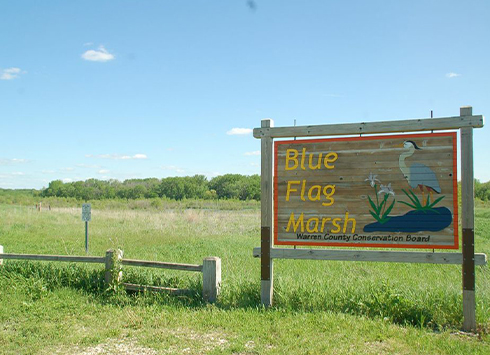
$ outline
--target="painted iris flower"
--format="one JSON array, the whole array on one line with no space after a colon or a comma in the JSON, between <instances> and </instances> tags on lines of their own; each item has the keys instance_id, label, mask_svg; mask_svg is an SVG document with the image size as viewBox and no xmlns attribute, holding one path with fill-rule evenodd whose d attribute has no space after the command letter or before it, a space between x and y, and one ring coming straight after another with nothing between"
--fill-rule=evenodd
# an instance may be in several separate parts
<instances>
[{"instance_id":1,"label":"painted iris flower","mask_svg":"<svg viewBox=\"0 0 490 355\"><path fill-rule=\"evenodd\" d=\"M376 175L371 172L370 173L367 179L363 180L365 181L369 181L372 188L373 187L376 185L376 181L379 182L381 181L377 179L377 175Z\"/></svg>"}]
</instances>

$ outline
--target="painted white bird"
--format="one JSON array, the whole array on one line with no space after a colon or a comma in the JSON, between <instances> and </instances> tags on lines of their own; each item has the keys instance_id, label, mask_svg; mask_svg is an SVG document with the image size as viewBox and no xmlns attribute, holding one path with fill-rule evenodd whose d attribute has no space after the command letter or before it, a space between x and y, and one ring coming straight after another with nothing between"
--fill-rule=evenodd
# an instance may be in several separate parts
<instances>
[{"instance_id":1,"label":"painted white bird","mask_svg":"<svg viewBox=\"0 0 490 355\"><path fill-rule=\"evenodd\" d=\"M405 162L405 159L412 156L416 150L421 150L414 141L408 140L403 143L403 147L406 151L401 154L399 158L399 167L410 186L414 189L419 187L424 197L424 186L432 199L432 192L441 193L441 189L435 173L426 165L419 163L414 163L408 167Z\"/></svg>"}]
</instances>

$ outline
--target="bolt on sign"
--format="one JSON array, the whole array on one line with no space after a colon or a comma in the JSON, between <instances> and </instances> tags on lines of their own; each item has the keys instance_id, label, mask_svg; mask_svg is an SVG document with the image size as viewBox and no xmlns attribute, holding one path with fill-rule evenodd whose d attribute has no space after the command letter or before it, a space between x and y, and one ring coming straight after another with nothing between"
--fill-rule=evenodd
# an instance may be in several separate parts
<instances>
[{"instance_id":1,"label":"bolt on sign","mask_svg":"<svg viewBox=\"0 0 490 355\"><path fill-rule=\"evenodd\" d=\"M274 189L274 236L276 245L307 245L454 249L458 249L458 216L456 132L444 133L417 134L305 140L276 141L274 155L275 160Z\"/></svg>"}]
</instances>

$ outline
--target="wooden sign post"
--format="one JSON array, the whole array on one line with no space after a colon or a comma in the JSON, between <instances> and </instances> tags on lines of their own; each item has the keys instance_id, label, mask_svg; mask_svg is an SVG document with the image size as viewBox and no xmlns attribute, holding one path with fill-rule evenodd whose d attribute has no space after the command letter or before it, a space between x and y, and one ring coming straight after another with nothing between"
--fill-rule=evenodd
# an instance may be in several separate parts
<instances>
[{"instance_id":1,"label":"wooden sign post","mask_svg":"<svg viewBox=\"0 0 490 355\"><path fill-rule=\"evenodd\" d=\"M273 245L272 238L272 199L273 195L272 188L272 159L273 155L272 148L272 137L264 137L261 141L261 149L262 153L261 158L261 249L262 253L261 260L261 303L268 306L272 305L273 295L273 262L270 253ZM261 128L266 129L273 127L273 122L270 118L261 121Z\"/></svg>"},{"instance_id":2,"label":"wooden sign post","mask_svg":"<svg viewBox=\"0 0 490 355\"><path fill-rule=\"evenodd\" d=\"M273 127L272 120L263 120L260 128L254 129L254 137L261 139L262 158L261 173L261 248L254 248L254 255L261 257L261 300L263 305L270 306L273 302L273 258L405 262L459 264L463 265L463 286L464 330L476 330L475 311L475 265L486 265L486 255L474 253L474 218L472 129L483 127L483 116L473 116L471 107L463 107L457 117L349 124L290 127ZM463 253L455 253L322 249L279 249L273 245L316 246L332 246L434 249L459 249L457 178L457 132L430 133L426 131L455 129L461 130ZM319 139L281 140L273 142L273 138L302 137L316 137L331 136ZM420 133L400 134L405 132L424 132ZM386 134L365 136L361 134ZM350 135L352 137L332 137Z\"/></svg>"},{"instance_id":3,"label":"wooden sign post","mask_svg":"<svg viewBox=\"0 0 490 355\"><path fill-rule=\"evenodd\" d=\"M467 331L476 331L476 321L475 312L476 308L475 291L475 270L474 247L474 180L473 157L473 127L464 127L460 129L461 135L461 152L462 204L462 232L463 236L462 247L463 260L462 267L463 299L463 310L464 320L463 329ZM472 116L472 107L462 107L460 110L460 116Z\"/></svg>"}]
</instances>

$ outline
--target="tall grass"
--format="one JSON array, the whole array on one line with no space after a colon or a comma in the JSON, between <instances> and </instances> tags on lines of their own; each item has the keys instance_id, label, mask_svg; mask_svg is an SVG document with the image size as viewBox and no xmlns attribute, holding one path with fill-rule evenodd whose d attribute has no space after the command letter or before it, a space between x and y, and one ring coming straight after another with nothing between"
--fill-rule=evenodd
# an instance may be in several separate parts
<instances>
[{"instance_id":1,"label":"tall grass","mask_svg":"<svg viewBox=\"0 0 490 355\"><path fill-rule=\"evenodd\" d=\"M428 327L436 329L460 326L462 321L461 300L461 267L453 265L441 265L275 260L275 309L297 312L311 312L330 311L387 320L393 323ZM223 309L254 309L260 306L260 261L252 257L252 249L259 244L259 211L255 210L126 210L95 209L90 227L90 254L102 256L108 248L122 248L128 258L200 264L205 256L218 256L222 258L223 287L218 306ZM98 301L128 304L143 302L162 302L167 304L206 307L200 300L202 286L199 274L124 267L124 282L192 289L193 293L183 298L141 294L121 294L115 299L104 290L101 266L94 265L8 261L0 271L0 284L12 287L25 287L28 293L38 298L55 289L70 287L86 293ZM2 205L0 210L4 222L0 225L0 241L6 252L84 255L84 228L78 208L55 208L41 213L27 207ZM477 267L477 321L485 328L490 328L490 274L487 267ZM487 209L477 209L476 248L478 252L489 252L490 214Z\"/></svg>"},{"instance_id":2,"label":"tall grass","mask_svg":"<svg viewBox=\"0 0 490 355\"><path fill-rule=\"evenodd\" d=\"M246 209L260 209L260 201L252 200L243 201L235 199L213 199L209 200L199 199L189 199L175 200L164 197L154 198L128 199L119 198L96 200L79 200L75 198L65 197L41 197L38 190L4 190L0 189L0 204L26 206L34 208L37 204L41 203L43 210L48 210L48 208L80 208L82 204L86 202L91 203L93 208L101 209L120 210L166 210L175 209L179 210L186 209L241 210Z\"/></svg>"}]
</instances>

